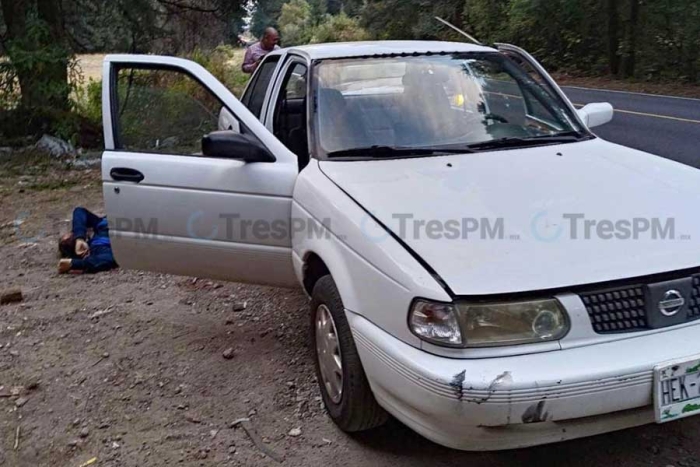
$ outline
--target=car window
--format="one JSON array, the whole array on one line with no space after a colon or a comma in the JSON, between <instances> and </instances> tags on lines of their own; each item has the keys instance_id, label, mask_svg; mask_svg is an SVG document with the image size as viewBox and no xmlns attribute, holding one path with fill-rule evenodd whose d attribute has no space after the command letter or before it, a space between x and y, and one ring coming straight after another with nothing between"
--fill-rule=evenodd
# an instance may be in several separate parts
<instances>
[{"instance_id":1,"label":"car window","mask_svg":"<svg viewBox=\"0 0 700 467\"><path fill-rule=\"evenodd\" d=\"M283 144L299 158L301 169L305 165L308 159L308 142L306 110L307 66L302 63L296 63L289 67L285 75L275 107L273 123L274 133Z\"/></svg>"},{"instance_id":2,"label":"car window","mask_svg":"<svg viewBox=\"0 0 700 467\"><path fill-rule=\"evenodd\" d=\"M148 69L124 67L117 70L117 82L116 132L118 149L136 152L151 152L178 155L192 155L201 153L201 140L203 136L218 129L219 116L223 103L203 85L184 72L166 69Z\"/></svg>"},{"instance_id":3,"label":"car window","mask_svg":"<svg viewBox=\"0 0 700 467\"><path fill-rule=\"evenodd\" d=\"M305 64L298 63L289 70L287 75L285 78L285 83L283 89L287 99L302 99L306 97L306 80L307 68Z\"/></svg>"},{"instance_id":4,"label":"car window","mask_svg":"<svg viewBox=\"0 0 700 467\"><path fill-rule=\"evenodd\" d=\"M265 59L261 64L254 76L242 99L242 103L258 118L260 118L265 96L268 89L271 78L280 58L279 56L273 56Z\"/></svg>"},{"instance_id":5,"label":"car window","mask_svg":"<svg viewBox=\"0 0 700 467\"><path fill-rule=\"evenodd\" d=\"M559 96L512 60L499 53L457 53L448 55L399 56L325 60L319 63L314 74L315 103L314 108L315 150L320 156L361 158L378 156L362 155L363 148L436 148L474 145L496 140L538 138L583 131ZM343 156L354 150L360 151L350 156Z\"/></svg>"}]
</instances>

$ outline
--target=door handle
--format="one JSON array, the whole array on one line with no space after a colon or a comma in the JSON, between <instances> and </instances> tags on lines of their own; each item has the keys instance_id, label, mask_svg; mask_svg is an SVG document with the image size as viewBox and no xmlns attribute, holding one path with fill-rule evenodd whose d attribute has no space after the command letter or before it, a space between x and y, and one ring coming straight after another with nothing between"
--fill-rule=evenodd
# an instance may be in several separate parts
<instances>
[{"instance_id":1,"label":"door handle","mask_svg":"<svg viewBox=\"0 0 700 467\"><path fill-rule=\"evenodd\" d=\"M118 181L124 181L137 183L141 182L145 178L143 174L139 171L134 169L128 168L115 167L110 170L110 175L113 180Z\"/></svg>"}]
</instances>

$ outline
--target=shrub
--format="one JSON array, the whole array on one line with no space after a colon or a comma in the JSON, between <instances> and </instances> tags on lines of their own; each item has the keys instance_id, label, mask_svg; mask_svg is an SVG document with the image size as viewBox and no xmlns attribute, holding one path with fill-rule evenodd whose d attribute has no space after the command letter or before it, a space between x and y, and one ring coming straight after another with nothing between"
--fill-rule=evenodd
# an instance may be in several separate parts
<instances>
[{"instance_id":1,"label":"shrub","mask_svg":"<svg viewBox=\"0 0 700 467\"><path fill-rule=\"evenodd\" d=\"M311 7L306 0L291 0L290 2L283 5L281 11L279 22L281 36L284 40L285 45L290 46L304 44L309 42L312 34L311 15Z\"/></svg>"},{"instance_id":2,"label":"shrub","mask_svg":"<svg viewBox=\"0 0 700 467\"><path fill-rule=\"evenodd\" d=\"M197 82L171 73L144 73L134 72L131 77L133 86L132 92L140 88L140 94L136 98L162 110L151 113L162 113L164 120L173 121L173 115L166 116L168 112L189 112L184 97L189 96L203 101L210 98ZM102 143L102 82L91 79L87 84L74 92L75 114L64 121L77 134L70 139L84 146L95 146ZM185 57L200 64L219 80L236 96L240 97L249 77L240 70L244 51L227 45L221 45L212 50L196 49ZM147 138L153 135L155 130L155 122L144 123L143 119L137 114L123 117L122 130L143 138ZM120 82L120 95L125 95L126 91L121 87L126 84ZM160 88L164 91L148 94L147 89L155 90Z\"/></svg>"},{"instance_id":3,"label":"shrub","mask_svg":"<svg viewBox=\"0 0 700 467\"><path fill-rule=\"evenodd\" d=\"M220 45L214 49L209 51L200 49L196 49L190 54L185 57L198 63L205 68L220 81L236 96L240 97L250 76L242 72L241 66L244 54L244 50L234 48L229 45Z\"/></svg>"},{"instance_id":4,"label":"shrub","mask_svg":"<svg viewBox=\"0 0 700 467\"><path fill-rule=\"evenodd\" d=\"M102 82L91 79L85 87L79 89L76 94L76 108L78 113L93 124L100 125L102 120L102 99L101 95L102 87Z\"/></svg>"},{"instance_id":5,"label":"shrub","mask_svg":"<svg viewBox=\"0 0 700 467\"><path fill-rule=\"evenodd\" d=\"M359 22L356 18L352 18L341 12L340 14L333 16L328 15L319 25L314 28L311 43L340 42L346 42L367 40L370 34L360 26Z\"/></svg>"}]
</instances>

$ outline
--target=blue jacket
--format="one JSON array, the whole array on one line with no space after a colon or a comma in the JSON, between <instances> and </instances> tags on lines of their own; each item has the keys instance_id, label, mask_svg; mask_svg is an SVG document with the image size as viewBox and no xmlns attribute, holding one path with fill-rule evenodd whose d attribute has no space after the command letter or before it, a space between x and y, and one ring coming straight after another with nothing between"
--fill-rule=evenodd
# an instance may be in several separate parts
<instances>
[{"instance_id":1,"label":"blue jacket","mask_svg":"<svg viewBox=\"0 0 700 467\"><path fill-rule=\"evenodd\" d=\"M99 217L88 210L79 206L73 211L72 232L76 239L82 239L87 241L90 248L90 254L85 258L72 259L71 266L71 270L78 270L90 273L95 273L112 269L118 267L113 256L110 242L108 225L106 217ZM93 235L88 238L88 229L93 229Z\"/></svg>"}]
</instances>

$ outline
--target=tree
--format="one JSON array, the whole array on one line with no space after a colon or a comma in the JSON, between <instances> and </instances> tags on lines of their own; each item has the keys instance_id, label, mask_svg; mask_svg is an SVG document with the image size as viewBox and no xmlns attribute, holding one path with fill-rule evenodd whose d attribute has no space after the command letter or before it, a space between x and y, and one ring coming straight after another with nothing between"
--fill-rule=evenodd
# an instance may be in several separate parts
<instances>
[{"instance_id":1,"label":"tree","mask_svg":"<svg viewBox=\"0 0 700 467\"><path fill-rule=\"evenodd\" d=\"M6 32L2 39L3 48L8 55L9 63L0 68L0 75L4 75L2 86L4 92L15 92L11 89L15 76L18 82L21 94L21 106L23 111L34 113L35 109L52 108L56 113L69 110L69 100L68 65L72 58L62 19L60 0L2 0L1 6L6 27Z\"/></svg>"},{"instance_id":2,"label":"tree","mask_svg":"<svg viewBox=\"0 0 700 467\"><path fill-rule=\"evenodd\" d=\"M328 14L332 15L336 15L341 13L345 11L345 6L343 0L326 0L326 10Z\"/></svg>"},{"instance_id":3,"label":"tree","mask_svg":"<svg viewBox=\"0 0 700 467\"><path fill-rule=\"evenodd\" d=\"M362 41L368 39L369 35L359 24L359 20L355 18L351 18L343 12L337 15L327 15L324 21L317 25L314 29L311 41L313 43L340 42Z\"/></svg>"},{"instance_id":4,"label":"tree","mask_svg":"<svg viewBox=\"0 0 700 467\"><path fill-rule=\"evenodd\" d=\"M622 69L623 77L628 78L634 76L636 65L637 32L637 28L639 20L639 9L640 7L639 0L629 0L629 17L626 23L625 31L624 52L622 59Z\"/></svg>"},{"instance_id":5,"label":"tree","mask_svg":"<svg viewBox=\"0 0 700 467\"><path fill-rule=\"evenodd\" d=\"M304 0L292 0L282 6L281 13L278 20L281 35L286 45L296 45L308 43L311 38L311 31L312 25L311 21L312 15L312 7Z\"/></svg>"},{"instance_id":6,"label":"tree","mask_svg":"<svg viewBox=\"0 0 700 467\"><path fill-rule=\"evenodd\" d=\"M610 74L617 75L620 69L620 58L618 54L620 43L619 21L618 0L606 0L607 6L607 28L608 46L607 50Z\"/></svg>"},{"instance_id":7,"label":"tree","mask_svg":"<svg viewBox=\"0 0 700 467\"><path fill-rule=\"evenodd\" d=\"M67 137L74 135L84 122L74 114L75 103L71 100L80 80L80 73L74 53L85 51L124 51L142 53L156 51L168 53L189 52L197 48L211 48L236 36L244 15L245 0L0 0L0 48L7 57L0 61L0 129L4 136L47 132Z\"/></svg>"},{"instance_id":8,"label":"tree","mask_svg":"<svg viewBox=\"0 0 700 467\"><path fill-rule=\"evenodd\" d=\"M381 38L402 39L420 39L463 40L463 37L435 20L434 16L440 16L460 28L464 26L465 0L443 0L439 1L423 0L368 0L362 14L363 26L367 28L369 32Z\"/></svg>"},{"instance_id":9,"label":"tree","mask_svg":"<svg viewBox=\"0 0 700 467\"><path fill-rule=\"evenodd\" d=\"M505 40L508 35L508 29L509 25L508 16L510 4L510 0L467 0L464 12L464 16L467 27L472 29L477 39L483 42L491 42Z\"/></svg>"},{"instance_id":10,"label":"tree","mask_svg":"<svg viewBox=\"0 0 700 467\"><path fill-rule=\"evenodd\" d=\"M311 9L311 21L315 26L322 21L325 17L328 11L327 6L327 0L307 0L308 3Z\"/></svg>"},{"instance_id":11,"label":"tree","mask_svg":"<svg viewBox=\"0 0 700 467\"><path fill-rule=\"evenodd\" d=\"M254 0L253 7L253 12L250 31L254 36L261 37L266 27L279 27L278 19L281 13L282 6L285 2L282 0Z\"/></svg>"}]
</instances>

